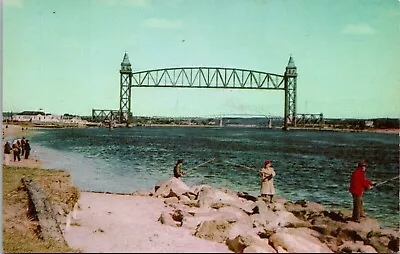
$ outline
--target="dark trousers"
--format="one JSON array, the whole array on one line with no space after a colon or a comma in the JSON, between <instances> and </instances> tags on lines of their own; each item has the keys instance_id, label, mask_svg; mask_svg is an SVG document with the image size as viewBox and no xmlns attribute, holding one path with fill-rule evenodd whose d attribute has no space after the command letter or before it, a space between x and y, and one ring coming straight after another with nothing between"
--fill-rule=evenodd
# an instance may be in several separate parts
<instances>
[{"instance_id":1,"label":"dark trousers","mask_svg":"<svg viewBox=\"0 0 400 254\"><path fill-rule=\"evenodd\" d=\"M20 156L20 152L19 151L15 151L13 153L14 157L14 161L16 161L18 159L19 162L21 160Z\"/></svg>"},{"instance_id":2,"label":"dark trousers","mask_svg":"<svg viewBox=\"0 0 400 254\"><path fill-rule=\"evenodd\" d=\"M30 154L30 150L26 150L25 153L25 157L23 158L27 159L28 159L28 158Z\"/></svg>"},{"instance_id":3,"label":"dark trousers","mask_svg":"<svg viewBox=\"0 0 400 254\"><path fill-rule=\"evenodd\" d=\"M352 219L355 221L359 221L360 219L360 217L364 217L364 213L363 204L362 195L356 195L352 194L353 198L353 208Z\"/></svg>"}]
</instances>

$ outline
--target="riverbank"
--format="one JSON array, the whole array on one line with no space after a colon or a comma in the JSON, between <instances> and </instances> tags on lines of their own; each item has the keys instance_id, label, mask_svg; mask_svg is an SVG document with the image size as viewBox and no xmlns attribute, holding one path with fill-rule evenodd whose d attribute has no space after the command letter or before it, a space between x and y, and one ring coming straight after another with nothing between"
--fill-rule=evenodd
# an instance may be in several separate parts
<instances>
[{"instance_id":1,"label":"riverbank","mask_svg":"<svg viewBox=\"0 0 400 254\"><path fill-rule=\"evenodd\" d=\"M216 228L228 226L222 222L218 225L204 222L221 218L222 212L228 217L229 225L242 222L248 226L249 221L256 222L256 218L266 213L264 225L258 220L257 235L251 234L250 238L263 246L263 252L289 251L294 253L294 249L285 242L291 239L281 237L289 234L309 249L300 249L307 252L330 249L360 248L367 252L384 252L389 244L393 245L396 240L394 236L379 227L374 219L368 217L360 225L347 221L349 215L324 209L316 203L299 203L295 204L282 198L277 199L274 205L264 205L258 197L247 196L242 198L228 190L223 191L229 198L214 188L203 186L186 186L191 190L185 195L173 186L169 189L164 185L157 195L151 190L133 195L122 195L99 193L81 192L75 211L65 215L61 225L66 240L70 247L79 249L83 252L218 252L228 252L230 248L237 252L244 250L250 246L250 242L246 242L247 235L237 238L225 232L219 232ZM298 234L316 235L304 242ZM194 231L200 224L213 231ZM386 243L386 247L381 245L376 238L382 238ZM185 177L182 182L177 185L185 188ZM209 200L213 197L221 197L225 200ZM241 200L236 205L231 203L232 200ZM254 246L246 251L256 252ZM318 210L311 209L309 205L318 207ZM303 218L296 221L293 216ZM217 234L216 238L206 237ZM241 218L232 217L234 213ZM155 187L162 184L154 183ZM372 249L367 246L377 246ZM244 203L245 207L240 205Z\"/></svg>"}]
</instances>

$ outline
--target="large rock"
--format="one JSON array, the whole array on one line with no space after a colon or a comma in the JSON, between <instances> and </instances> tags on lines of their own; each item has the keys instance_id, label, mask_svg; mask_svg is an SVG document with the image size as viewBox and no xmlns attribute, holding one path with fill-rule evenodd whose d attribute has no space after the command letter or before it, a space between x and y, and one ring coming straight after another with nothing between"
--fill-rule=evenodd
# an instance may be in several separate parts
<instances>
[{"instance_id":1,"label":"large rock","mask_svg":"<svg viewBox=\"0 0 400 254\"><path fill-rule=\"evenodd\" d=\"M184 216L182 222L182 226L189 229L194 232L201 223L206 221L217 220L221 220L229 222L227 223L232 223L237 221L241 221L241 223L247 223L251 226L251 221L249 216L243 211L236 207L224 207L217 210L213 209L206 207L208 208L201 208L196 211L193 210L188 214L192 214L192 216Z\"/></svg>"},{"instance_id":2,"label":"large rock","mask_svg":"<svg viewBox=\"0 0 400 254\"><path fill-rule=\"evenodd\" d=\"M343 228L345 230L353 230L358 232L360 236L364 239L366 239L369 232L374 231L380 231L380 225L377 220L367 217L365 218L363 218L360 223L357 223L352 221L348 221Z\"/></svg>"},{"instance_id":3,"label":"large rock","mask_svg":"<svg viewBox=\"0 0 400 254\"><path fill-rule=\"evenodd\" d=\"M267 246L272 247L268 245L268 239L261 239L258 235L258 230L253 228L251 223L247 223L243 221L240 221L233 224L229 232L226 242L230 250L234 251L236 253L241 253L247 247L251 245L263 247L264 250L269 248Z\"/></svg>"},{"instance_id":4,"label":"large rock","mask_svg":"<svg viewBox=\"0 0 400 254\"><path fill-rule=\"evenodd\" d=\"M303 220L307 220L310 217L316 214L318 214L326 210L325 209L321 204L319 204L314 202L306 201L298 201L294 203L290 201L287 201L284 205L287 211L291 212L292 213L297 217Z\"/></svg>"},{"instance_id":5,"label":"large rock","mask_svg":"<svg viewBox=\"0 0 400 254\"><path fill-rule=\"evenodd\" d=\"M202 222L196 231L194 235L200 238L218 242L221 243L225 243L225 242L228 237L229 232L232 226L232 224L225 220L209 220L211 221L206 221Z\"/></svg>"},{"instance_id":6,"label":"large rock","mask_svg":"<svg viewBox=\"0 0 400 254\"><path fill-rule=\"evenodd\" d=\"M218 213L222 213L231 214L237 219L235 220L250 220L249 215L246 213L241 209L235 206L226 206L219 209L218 208Z\"/></svg>"},{"instance_id":7,"label":"large rock","mask_svg":"<svg viewBox=\"0 0 400 254\"><path fill-rule=\"evenodd\" d=\"M166 212L162 212L158 220L159 221L163 224L166 225L175 227L180 226L180 223L175 221L170 213Z\"/></svg>"},{"instance_id":8,"label":"large rock","mask_svg":"<svg viewBox=\"0 0 400 254\"><path fill-rule=\"evenodd\" d=\"M271 246L267 244L260 245L256 243L255 243L248 246L243 250L243 253L277 253L277 251Z\"/></svg>"},{"instance_id":9,"label":"large rock","mask_svg":"<svg viewBox=\"0 0 400 254\"><path fill-rule=\"evenodd\" d=\"M154 194L152 194L156 197L168 198L169 197L178 197L184 193L189 191L190 188L183 182L180 179L173 177L169 179L158 183L154 188Z\"/></svg>"},{"instance_id":10,"label":"large rock","mask_svg":"<svg viewBox=\"0 0 400 254\"><path fill-rule=\"evenodd\" d=\"M257 238L253 236L248 235L246 236L239 235L232 239L227 238L226 243L229 249L236 253L243 253L246 248L248 253L250 251L253 249L257 250L257 252L276 253L275 249L271 246L268 244L268 240L267 239L263 239ZM247 248L247 247L252 247L248 249Z\"/></svg>"},{"instance_id":11,"label":"large rock","mask_svg":"<svg viewBox=\"0 0 400 254\"><path fill-rule=\"evenodd\" d=\"M305 227L309 226L309 224L299 219L291 213L286 211L280 211L274 219L269 222L266 226L267 231L268 230L273 230L278 228L289 227Z\"/></svg>"},{"instance_id":12,"label":"large rock","mask_svg":"<svg viewBox=\"0 0 400 254\"><path fill-rule=\"evenodd\" d=\"M248 240L260 239L261 238L257 235L258 231L257 233L258 230L255 229L250 222L242 221L238 221L240 222L233 223L228 234L228 239L232 240L238 236L241 236L245 238L248 237L250 238ZM250 242L249 241L247 245L249 245L252 243Z\"/></svg>"},{"instance_id":13,"label":"large rock","mask_svg":"<svg viewBox=\"0 0 400 254\"><path fill-rule=\"evenodd\" d=\"M218 189L207 186L203 186L198 192L197 196L198 204L199 207L209 207L216 203L231 204L236 202L240 202L239 198L228 194Z\"/></svg>"},{"instance_id":14,"label":"large rock","mask_svg":"<svg viewBox=\"0 0 400 254\"><path fill-rule=\"evenodd\" d=\"M196 196L198 195L200 190L204 188L209 188L211 189L214 188L210 185L204 184L200 184L202 185L197 185L190 187L190 191L189 189L190 192L195 194Z\"/></svg>"},{"instance_id":15,"label":"large rock","mask_svg":"<svg viewBox=\"0 0 400 254\"><path fill-rule=\"evenodd\" d=\"M338 252L341 253L378 253L375 248L374 248L370 245L364 245L363 241L355 241L357 242L349 241L345 241L340 247L339 245Z\"/></svg>"},{"instance_id":16,"label":"large rock","mask_svg":"<svg viewBox=\"0 0 400 254\"><path fill-rule=\"evenodd\" d=\"M317 232L304 228L285 228L278 231L269 238L270 242L276 250L279 246L285 250L291 253L333 253L331 249L325 244L320 241L320 240L311 234L317 234Z\"/></svg>"},{"instance_id":17,"label":"large rock","mask_svg":"<svg viewBox=\"0 0 400 254\"><path fill-rule=\"evenodd\" d=\"M267 227L267 226L270 222L275 220L278 218L278 214L272 211L269 210L265 211L265 212L257 214L253 214L249 216L252 221L253 225L256 227Z\"/></svg>"}]
</instances>

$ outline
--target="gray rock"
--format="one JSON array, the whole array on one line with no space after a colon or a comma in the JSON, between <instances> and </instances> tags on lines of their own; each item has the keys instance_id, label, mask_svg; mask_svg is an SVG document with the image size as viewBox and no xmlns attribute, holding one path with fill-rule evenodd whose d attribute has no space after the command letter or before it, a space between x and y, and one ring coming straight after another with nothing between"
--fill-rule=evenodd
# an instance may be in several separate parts
<instances>
[{"instance_id":1,"label":"gray rock","mask_svg":"<svg viewBox=\"0 0 400 254\"><path fill-rule=\"evenodd\" d=\"M232 227L231 223L230 223L225 220L208 220L210 221L206 221L202 222L196 231L194 235L200 238L201 238L214 241L221 243L225 243L226 239L227 240L230 229Z\"/></svg>"}]
</instances>

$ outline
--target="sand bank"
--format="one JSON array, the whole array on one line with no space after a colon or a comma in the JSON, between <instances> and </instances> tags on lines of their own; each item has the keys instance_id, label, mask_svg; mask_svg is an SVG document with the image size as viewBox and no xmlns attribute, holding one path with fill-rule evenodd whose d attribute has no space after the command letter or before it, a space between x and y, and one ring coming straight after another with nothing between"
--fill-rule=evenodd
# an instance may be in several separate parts
<instances>
[{"instance_id":1,"label":"sand bank","mask_svg":"<svg viewBox=\"0 0 400 254\"><path fill-rule=\"evenodd\" d=\"M196 252L201 253L210 252L217 253L231 252L226 245L206 240L193 236L187 229L179 228L175 228L161 224L158 219L162 211L170 211L173 209L164 204L162 199L149 197L83 192L81 192L77 210L69 216L61 223L61 228L67 243L71 248L78 249L85 253L112 252L118 253L125 252L152 252L157 253ZM19 138L34 135L33 128L28 130L22 130L22 127L17 125L8 125L7 129L3 124L4 139ZM11 159L9 166L24 167L41 167L42 163L35 154L31 154L30 158L15 162ZM68 217L70 218L68 227L66 222Z\"/></svg>"},{"instance_id":2,"label":"sand bank","mask_svg":"<svg viewBox=\"0 0 400 254\"><path fill-rule=\"evenodd\" d=\"M188 229L182 228L176 228L161 224L158 219L162 211L172 211L172 208L165 205L163 200L151 197L124 195L82 192L78 203L80 208L71 214L76 215L75 220L72 215L70 226L62 225L62 230L69 247L79 249L83 252L114 252L112 253L131 252L173 253L182 252L192 252L203 253L208 252L219 253L231 252L225 244L218 243L192 236Z\"/></svg>"}]
</instances>

